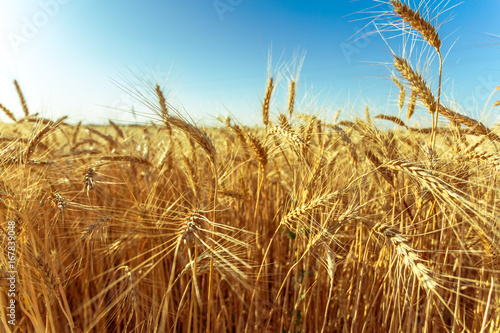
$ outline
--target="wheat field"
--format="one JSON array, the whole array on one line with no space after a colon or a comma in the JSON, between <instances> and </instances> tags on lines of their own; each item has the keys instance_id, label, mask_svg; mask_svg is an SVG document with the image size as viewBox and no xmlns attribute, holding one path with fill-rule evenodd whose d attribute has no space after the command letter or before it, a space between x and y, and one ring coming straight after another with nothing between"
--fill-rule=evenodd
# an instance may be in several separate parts
<instances>
[{"instance_id":1,"label":"wheat field","mask_svg":"<svg viewBox=\"0 0 500 333\"><path fill-rule=\"evenodd\" d=\"M154 97L146 101L154 121L147 125L102 125L68 124L65 118L50 120L31 113L18 81L14 82L24 114L17 116L4 105L0 107L10 121L0 124L0 166L1 286L1 331L8 332L494 332L500 331L500 219L497 205L500 132L443 104L441 96L442 68L441 39L433 22L401 1L389 1L394 19L411 38L422 39L439 60L436 84L431 84L409 56L392 53L393 80L399 92L399 117L366 111L366 117L342 120L312 112L303 113L296 101L297 82L292 78L278 82L270 75L261 101L262 125L248 127L229 117L221 117L219 126L202 127L171 106L159 85L148 87ZM287 101L277 109L270 107L277 85L286 81ZM406 125L418 113L432 116L431 128Z\"/></svg>"}]
</instances>

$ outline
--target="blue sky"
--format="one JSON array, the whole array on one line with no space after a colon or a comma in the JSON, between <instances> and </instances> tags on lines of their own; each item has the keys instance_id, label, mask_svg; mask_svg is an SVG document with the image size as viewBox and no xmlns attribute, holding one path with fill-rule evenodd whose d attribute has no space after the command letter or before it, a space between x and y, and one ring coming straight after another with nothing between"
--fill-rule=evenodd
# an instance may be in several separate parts
<instances>
[{"instance_id":1,"label":"blue sky","mask_svg":"<svg viewBox=\"0 0 500 333\"><path fill-rule=\"evenodd\" d=\"M130 112L132 105L139 114L152 114L118 86L134 87L147 91L143 84L161 83L174 106L185 109L193 119L209 124L214 122L215 116L230 113L243 123L254 124L260 120L260 101L264 93L268 71L269 52L273 53L270 70L275 74L288 65L298 64L301 56L305 54L298 87L298 112L321 113L323 118L332 119L335 110L344 109L343 116L363 114L365 105L369 105L373 113L397 114L397 88L390 82L390 50L379 35L374 35L357 40L350 37L366 25L377 12L390 7L385 2L371 0L347 1L317 1L207 0L202 1L182 0L106 0L48 0L32 1L2 0L0 7L0 102L20 117L22 113L12 82L15 78L20 82L32 112L38 112L52 119L67 114L73 122L103 123L108 119L125 122L147 120ZM430 7L453 8L438 17L438 24L449 19L439 30L444 39L443 49L446 54L451 47L445 63L444 95L461 106L460 111L483 119L482 111L491 91L500 84L500 40L490 39L487 34L500 35L500 2L496 0L450 2L430 1ZM283 77L278 86L272 112L283 109L290 72L283 72ZM396 37L389 43L400 54L402 37ZM427 120L429 114L420 109L415 119ZM432 70L428 79L436 80ZM371 24L366 31L373 31Z\"/></svg>"}]
</instances>

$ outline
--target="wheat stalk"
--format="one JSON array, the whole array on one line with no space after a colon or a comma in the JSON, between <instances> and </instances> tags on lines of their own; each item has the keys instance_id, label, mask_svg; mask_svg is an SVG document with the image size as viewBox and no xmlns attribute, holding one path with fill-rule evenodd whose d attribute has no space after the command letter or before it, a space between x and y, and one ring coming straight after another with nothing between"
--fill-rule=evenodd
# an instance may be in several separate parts
<instances>
[{"instance_id":1,"label":"wheat stalk","mask_svg":"<svg viewBox=\"0 0 500 333\"><path fill-rule=\"evenodd\" d=\"M434 150L436 134L435 131L438 125L438 117L440 104L443 61L440 48L441 48L441 40L436 28L428 21L421 16L419 11L415 11L399 0L391 0L391 4L393 5L395 13L399 16L417 31L418 31L427 43L435 49L439 57L440 64L439 69L438 96L436 106L437 107L431 110L433 121L433 131L431 135L431 148Z\"/></svg>"}]
</instances>

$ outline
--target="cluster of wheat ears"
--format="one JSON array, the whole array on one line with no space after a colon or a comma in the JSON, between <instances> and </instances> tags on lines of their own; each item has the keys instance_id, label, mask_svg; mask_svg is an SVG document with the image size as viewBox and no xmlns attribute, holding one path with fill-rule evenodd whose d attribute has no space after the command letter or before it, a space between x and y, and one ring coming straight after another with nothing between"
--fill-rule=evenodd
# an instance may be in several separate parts
<instances>
[{"instance_id":1,"label":"cluster of wheat ears","mask_svg":"<svg viewBox=\"0 0 500 333\"><path fill-rule=\"evenodd\" d=\"M394 81L400 90L399 109L407 108L407 121L416 111L432 113L432 128L408 127L400 117L381 115L374 117L394 126L392 130L378 129L371 118L329 122L316 115L299 114L295 99L296 80L290 77L286 111L274 113L271 106L277 80L270 76L262 104L263 127L245 127L226 117L219 127L203 128L187 120L169 105L159 85L150 89L157 101L148 100L159 122L148 126L91 126L66 124L64 117L54 121L31 115L18 83L14 82L25 114L21 120L1 104L2 111L13 121L0 126L0 217L2 254L0 270L2 290L8 290L7 226L15 222L16 326L10 325L5 307L10 297L1 292L1 332L452 332L498 332L500 328L500 221L497 203L500 137L482 123L444 106L440 100L442 64L440 37L432 21L398 0L386 3L395 23L414 39L423 39L439 57L439 81L434 89L407 58L393 54Z\"/></svg>"}]
</instances>

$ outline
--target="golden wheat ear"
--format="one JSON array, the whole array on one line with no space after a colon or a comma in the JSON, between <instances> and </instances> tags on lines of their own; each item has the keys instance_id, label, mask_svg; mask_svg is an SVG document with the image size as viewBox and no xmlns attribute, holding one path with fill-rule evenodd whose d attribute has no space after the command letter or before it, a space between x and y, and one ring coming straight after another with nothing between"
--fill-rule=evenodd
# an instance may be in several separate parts
<instances>
[{"instance_id":1,"label":"golden wheat ear","mask_svg":"<svg viewBox=\"0 0 500 333\"><path fill-rule=\"evenodd\" d=\"M274 84L273 77L270 77L268 83L265 94L264 100L262 104L262 108L263 124L267 127L269 124L269 112L272 94L274 88Z\"/></svg>"},{"instance_id":2,"label":"golden wheat ear","mask_svg":"<svg viewBox=\"0 0 500 333\"><path fill-rule=\"evenodd\" d=\"M400 119L394 116L384 115L385 114L381 114L376 116L373 118L387 120L392 122L402 127L407 128L407 125Z\"/></svg>"},{"instance_id":3,"label":"golden wheat ear","mask_svg":"<svg viewBox=\"0 0 500 333\"><path fill-rule=\"evenodd\" d=\"M7 116L8 117L15 122L17 122L17 121L14 115L8 108L1 104L0 103L0 108Z\"/></svg>"},{"instance_id":4,"label":"golden wheat ear","mask_svg":"<svg viewBox=\"0 0 500 333\"><path fill-rule=\"evenodd\" d=\"M290 118L291 120L294 111L295 101L296 87L296 83L294 80L290 80L289 88L288 103L288 109Z\"/></svg>"},{"instance_id":5,"label":"golden wheat ear","mask_svg":"<svg viewBox=\"0 0 500 333\"><path fill-rule=\"evenodd\" d=\"M436 49L439 49L441 46L441 40L437 31L437 30L430 22L423 18L419 11L416 11L412 9L406 4L398 0L391 0L391 3L394 8L394 12L421 34L421 35L430 45Z\"/></svg>"},{"instance_id":6,"label":"golden wheat ear","mask_svg":"<svg viewBox=\"0 0 500 333\"><path fill-rule=\"evenodd\" d=\"M259 162L262 169L265 169L266 166L268 161L268 153L267 148L266 148L264 143L252 134L248 134L247 136L250 144L250 146L254 151L256 154Z\"/></svg>"},{"instance_id":7,"label":"golden wheat ear","mask_svg":"<svg viewBox=\"0 0 500 333\"><path fill-rule=\"evenodd\" d=\"M110 125L111 125L116 132L119 137L123 139L125 138L124 134L123 132L117 124L110 120L108 120Z\"/></svg>"},{"instance_id":8,"label":"golden wheat ear","mask_svg":"<svg viewBox=\"0 0 500 333\"><path fill-rule=\"evenodd\" d=\"M36 147L40 144L42 139L49 133L57 128L67 117L68 116L63 116L65 117L60 118L54 122L48 122L46 126L44 126L41 130L37 132L33 138L28 142L28 144L25 149L24 154L24 161L28 161L29 158L33 153Z\"/></svg>"},{"instance_id":9,"label":"golden wheat ear","mask_svg":"<svg viewBox=\"0 0 500 333\"><path fill-rule=\"evenodd\" d=\"M22 108L26 117L29 117L29 112L28 107L26 101L19 84L17 80L14 80L14 84L18 95L21 103Z\"/></svg>"},{"instance_id":10,"label":"golden wheat ear","mask_svg":"<svg viewBox=\"0 0 500 333\"><path fill-rule=\"evenodd\" d=\"M435 279L430 274L430 269L420 261L422 260L417 253L408 243L405 237L400 232L386 224L377 224L372 230L376 233L383 236L392 243L398 257L403 264L408 268L409 268L414 275L427 292L435 291L436 286L438 285Z\"/></svg>"},{"instance_id":11,"label":"golden wheat ear","mask_svg":"<svg viewBox=\"0 0 500 333\"><path fill-rule=\"evenodd\" d=\"M184 132L196 142L205 152L214 166L216 166L217 154L216 149L212 142L210 138L206 133L196 126L189 123L179 118L173 117L168 117L164 119L165 124L173 125Z\"/></svg>"},{"instance_id":12,"label":"golden wheat ear","mask_svg":"<svg viewBox=\"0 0 500 333\"><path fill-rule=\"evenodd\" d=\"M412 90L409 101L408 100L407 113L407 123L415 112L417 97L418 99L418 94L413 88Z\"/></svg>"},{"instance_id":13,"label":"golden wheat ear","mask_svg":"<svg viewBox=\"0 0 500 333\"><path fill-rule=\"evenodd\" d=\"M416 11L411 8L406 4L398 0L391 0L391 3L394 9L394 12L418 32L428 44L434 48L439 58L439 75L438 88L437 103L435 103L434 108L429 109L432 115L432 131L430 141L430 147L434 150L437 129L438 123L438 119L441 97L442 74L443 66L443 58L441 52L441 41L436 27L423 17L418 10Z\"/></svg>"},{"instance_id":14,"label":"golden wheat ear","mask_svg":"<svg viewBox=\"0 0 500 333\"><path fill-rule=\"evenodd\" d=\"M437 103L435 97L422 76L413 69L409 62L405 59L394 55L394 65L401 75L405 79L410 83L414 92L418 95L424 104L432 114L437 109Z\"/></svg>"},{"instance_id":15,"label":"golden wheat ear","mask_svg":"<svg viewBox=\"0 0 500 333\"><path fill-rule=\"evenodd\" d=\"M404 105L405 97L405 89L403 85L396 77L392 76L392 81L397 85L400 90L400 92L398 102L398 106L400 111L402 111Z\"/></svg>"}]
</instances>

